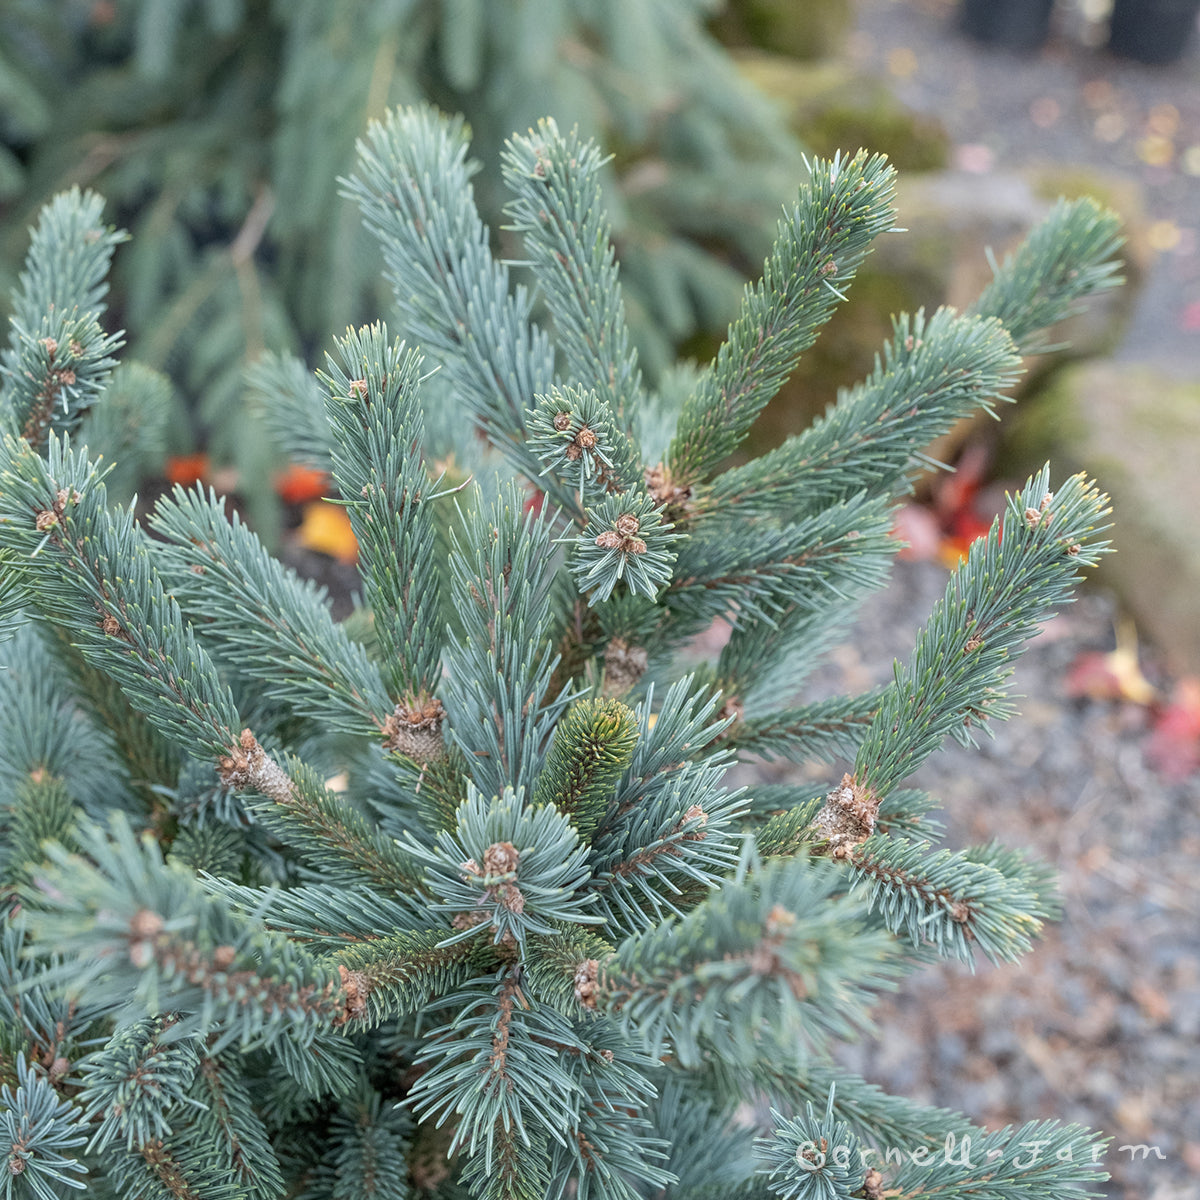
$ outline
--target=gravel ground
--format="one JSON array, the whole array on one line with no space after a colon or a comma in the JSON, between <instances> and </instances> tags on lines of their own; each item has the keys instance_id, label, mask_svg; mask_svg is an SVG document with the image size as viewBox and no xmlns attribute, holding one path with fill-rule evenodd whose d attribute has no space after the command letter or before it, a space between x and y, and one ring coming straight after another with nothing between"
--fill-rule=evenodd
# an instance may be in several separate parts
<instances>
[{"instance_id":1,"label":"gravel ground","mask_svg":"<svg viewBox=\"0 0 1200 1200\"><path fill-rule=\"evenodd\" d=\"M857 26L849 44L850 57L873 74L889 79L898 97L917 111L938 116L957 147L956 162L964 170L1016 169L1038 164L1088 164L1139 184L1144 195L1149 247L1158 253L1143 283L1118 359L1151 361L1194 375L1200 374L1200 31L1193 37L1185 57L1170 66L1152 67L1117 58L1089 43L1103 37L1103 24L1084 19L1081 13L1103 7L1103 0L1060 0L1050 39L1039 53L1022 55L978 45L955 29L956 0L856 0Z\"/></svg>"},{"instance_id":2,"label":"gravel ground","mask_svg":"<svg viewBox=\"0 0 1200 1200\"><path fill-rule=\"evenodd\" d=\"M1102 1129L1114 1139L1105 1164L1114 1177L1105 1194L1135 1200L1187 1200L1200 1195L1200 924L1200 777L1172 783L1155 776L1143 754L1149 716L1139 705L1070 700L1063 681L1080 653L1113 648L1115 607L1104 593L1090 592L1047 624L1019 662L1012 689L1022 713L974 751L951 745L932 758L912 781L944 800L948 845L959 847L993 839L1032 850L1060 869L1064 917L1022 962L1001 967L940 965L908 979L877 1011L877 1036L845 1049L845 1064L893 1092L956 1109L991 1127L1052 1116ZM948 573L936 564L901 562L889 589L871 602L851 639L838 652L824 682L858 689L887 680L893 656L906 657L916 631L943 590ZM1144 1160L1119 1146L1157 1146Z\"/></svg>"}]
</instances>

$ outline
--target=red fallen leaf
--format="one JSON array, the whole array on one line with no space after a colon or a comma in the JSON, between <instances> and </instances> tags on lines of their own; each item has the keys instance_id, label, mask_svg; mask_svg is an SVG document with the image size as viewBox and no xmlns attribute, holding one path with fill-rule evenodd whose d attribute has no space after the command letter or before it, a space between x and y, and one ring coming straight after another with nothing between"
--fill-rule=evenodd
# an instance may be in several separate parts
<instances>
[{"instance_id":1,"label":"red fallen leaf","mask_svg":"<svg viewBox=\"0 0 1200 1200\"><path fill-rule=\"evenodd\" d=\"M1193 301L1185 306L1180 317L1179 324L1182 331L1189 332L1200 332L1200 301Z\"/></svg>"},{"instance_id":2,"label":"red fallen leaf","mask_svg":"<svg viewBox=\"0 0 1200 1200\"><path fill-rule=\"evenodd\" d=\"M1141 705L1148 705L1156 698L1156 691L1142 673L1138 660L1136 634L1131 623L1125 621L1118 627L1116 648L1110 652L1088 651L1078 656L1067 675L1064 685L1066 695L1101 700L1125 700Z\"/></svg>"},{"instance_id":3,"label":"red fallen leaf","mask_svg":"<svg viewBox=\"0 0 1200 1200\"><path fill-rule=\"evenodd\" d=\"M329 555L344 563L352 564L357 560L358 548L348 515L343 507L321 500L308 503L303 510L302 522L296 534L297 539L303 546Z\"/></svg>"},{"instance_id":4,"label":"red fallen leaf","mask_svg":"<svg viewBox=\"0 0 1200 1200\"><path fill-rule=\"evenodd\" d=\"M205 453L167 457L164 474L167 481L172 484L187 487L207 478L210 468L209 458Z\"/></svg>"},{"instance_id":5,"label":"red fallen leaf","mask_svg":"<svg viewBox=\"0 0 1200 1200\"><path fill-rule=\"evenodd\" d=\"M1176 684L1170 701L1163 707L1154 720L1152 733L1146 747L1147 758L1156 769L1169 779L1180 780L1200 769L1200 680L1186 677Z\"/></svg>"},{"instance_id":6,"label":"red fallen leaf","mask_svg":"<svg viewBox=\"0 0 1200 1200\"><path fill-rule=\"evenodd\" d=\"M293 463L274 477L274 489L285 504L298 504L323 498L330 489L331 483L330 476L325 472L315 468Z\"/></svg>"},{"instance_id":7,"label":"red fallen leaf","mask_svg":"<svg viewBox=\"0 0 1200 1200\"><path fill-rule=\"evenodd\" d=\"M523 511L526 515L531 513L537 517L541 514L545 499L545 493L539 489L533 488L530 495L523 505Z\"/></svg>"},{"instance_id":8,"label":"red fallen leaf","mask_svg":"<svg viewBox=\"0 0 1200 1200\"><path fill-rule=\"evenodd\" d=\"M936 517L928 507L908 502L897 511L892 530L892 537L907 544L898 552L898 558L921 561L933 559L938 553L942 537L941 527Z\"/></svg>"},{"instance_id":9,"label":"red fallen leaf","mask_svg":"<svg viewBox=\"0 0 1200 1200\"><path fill-rule=\"evenodd\" d=\"M970 510L977 495L986 478L989 461L989 453L986 447L980 443L970 443L963 450L953 471L936 476L933 486L933 500L935 508L945 521L952 520L955 515Z\"/></svg>"},{"instance_id":10,"label":"red fallen leaf","mask_svg":"<svg viewBox=\"0 0 1200 1200\"><path fill-rule=\"evenodd\" d=\"M938 549L938 559L946 566L953 570L967 556L974 542L987 535L991 527L990 521L985 520L972 510L963 510L956 513L949 522L949 529L942 539Z\"/></svg>"}]
</instances>

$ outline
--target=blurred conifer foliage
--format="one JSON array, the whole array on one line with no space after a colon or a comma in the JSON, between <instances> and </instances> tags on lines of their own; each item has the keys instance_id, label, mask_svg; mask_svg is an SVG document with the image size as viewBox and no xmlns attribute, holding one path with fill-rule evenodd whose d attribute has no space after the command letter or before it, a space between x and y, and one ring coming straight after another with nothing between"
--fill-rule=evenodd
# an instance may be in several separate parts
<instances>
[{"instance_id":1,"label":"blurred conifer foliage","mask_svg":"<svg viewBox=\"0 0 1200 1200\"><path fill-rule=\"evenodd\" d=\"M111 302L137 361L170 377L217 460L236 463L252 495L270 451L246 405L243 369L267 348L317 358L331 335L384 309L375 249L352 204L339 199L337 179L351 168L354 139L387 105L426 99L469 120L477 154L491 162L511 131L530 127L545 111L601 140L614 156L599 175L616 242L630 264L624 274L631 327L645 366L656 374L673 356L673 346L698 328L721 329L735 308L744 277L762 258L783 196L802 175L797 147L772 108L741 77L702 23L713 6L703 0L7 0L0 8L0 198L6 226L0 246L0 295L14 283L26 230L49 195L69 185L91 186L105 196L112 216L135 236L116 261ZM482 211L498 225L502 190L486 175L476 187ZM174 450L185 451L188 423L174 423Z\"/></svg>"}]
</instances>

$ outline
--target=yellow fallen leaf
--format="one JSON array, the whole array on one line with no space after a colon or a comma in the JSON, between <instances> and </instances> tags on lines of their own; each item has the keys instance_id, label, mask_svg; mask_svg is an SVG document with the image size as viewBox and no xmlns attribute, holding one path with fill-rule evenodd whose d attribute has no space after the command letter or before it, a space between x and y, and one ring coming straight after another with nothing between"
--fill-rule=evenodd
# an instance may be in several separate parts
<instances>
[{"instance_id":1,"label":"yellow fallen leaf","mask_svg":"<svg viewBox=\"0 0 1200 1200\"><path fill-rule=\"evenodd\" d=\"M1152 223L1147 233L1147 240L1153 249L1160 252L1166 252L1174 249L1178 246L1181 239L1181 230L1173 221L1162 219Z\"/></svg>"},{"instance_id":2,"label":"yellow fallen leaf","mask_svg":"<svg viewBox=\"0 0 1200 1200\"><path fill-rule=\"evenodd\" d=\"M349 518L344 508L326 501L314 501L304 506L302 522L297 532L297 540L305 547L331 556L344 563L353 563L357 560L358 549Z\"/></svg>"},{"instance_id":3,"label":"yellow fallen leaf","mask_svg":"<svg viewBox=\"0 0 1200 1200\"><path fill-rule=\"evenodd\" d=\"M1139 140L1136 144L1136 152L1141 160L1151 166L1165 166L1170 163L1174 155L1174 145L1170 139L1153 134Z\"/></svg>"},{"instance_id":4,"label":"yellow fallen leaf","mask_svg":"<svg viewBox=\"0 0 1200 1200\"><path fill-rule=\"evenodd\" d=\"M913 50L907 47L898 47L888 52L887 58L887 66L890 73L898 79L909 79L918 71L918 59Z\"/></svg>"}]
</instances>

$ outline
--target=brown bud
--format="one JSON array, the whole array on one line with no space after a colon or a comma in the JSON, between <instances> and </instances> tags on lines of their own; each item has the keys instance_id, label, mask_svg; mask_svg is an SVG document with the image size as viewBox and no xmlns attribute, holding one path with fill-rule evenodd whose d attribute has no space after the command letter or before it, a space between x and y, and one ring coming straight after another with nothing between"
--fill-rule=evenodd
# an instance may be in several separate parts
<instances>
[{"instance_id":1,"label":"brown bud","mask_svg":"<svg viewBox=\"0 0 1200 1200\"><path fill-rule=\"evenodd\" d=\"M634 515L630 513L623 513L617 519L615 523L615 530L624 538L628 538L639 532L640 526L639 519Z\"/></svg>"},{"instance_id":2,"label":"brown bud","mask_svg":"<svg viewBox=\"0 0 1200 1200\"><path fill-rule=\"evenodd\" d=\"M508 874L516 871L520 854L511 842L492 843L484 853L484 874L490 876Z\"/></svg>"},{"instance_id":3,"label":"brown bud","mask_svg":"<svg viewBox=\"0 0 1200 1200\"><path fill-rule=\"evenodd\" d=\"M338 970L344 994L344 1007L340 1019L340 1023L365 1016L367 1012L367 998L371 990L371 979L362 972L351 972L344 965L338 964Z\"/></svg>"},{"instance_id":4,"label":"brown bud","mask_svg":"<svg viewBox=\"0 0 1200 1200\"><path fill-rule=\"evenodd\" d=\"M597 440L596 433L587 426L583 426L577 434L575 438L575 443L583 450L589 450L595 447Z\"/></svg>"},{"instance_id":5,"label":"brown bud","mask_svg":"<svg viewBox=\"0 0 1200 1200\"><path fill-rule=\"evenodd\" d=\"M599 964L597 959L587 959L579 963L574 974L574 991L576 999L584 1006L588 1008L593 1008L597 1006L596 994L599 989L598 979L599 975Z\"/></svg>"},{"instance_id":6,"label":"brown bud","mask_svg":"<svg viewBox=\"0 0 1200 1200\"><path fill-rule=\"evenodd\" d=\"M561 432L565 431L570 427L571 421L571 417L569 413L564 411L559 411L555 416L553 420L553 425L555 429Z\"/></svg>"},{"instance_id":7,"label":"brown bud","mask_svg":"<svg viewBox=\"0 0 1200 1200\"><path fill-rule=\"evenodd\" d=\"M620 535L611 531L606 531L595 538L595 544L603 549L614 550L620 549L622 545L622 539Z\"/></svg>"}]
</instances>

